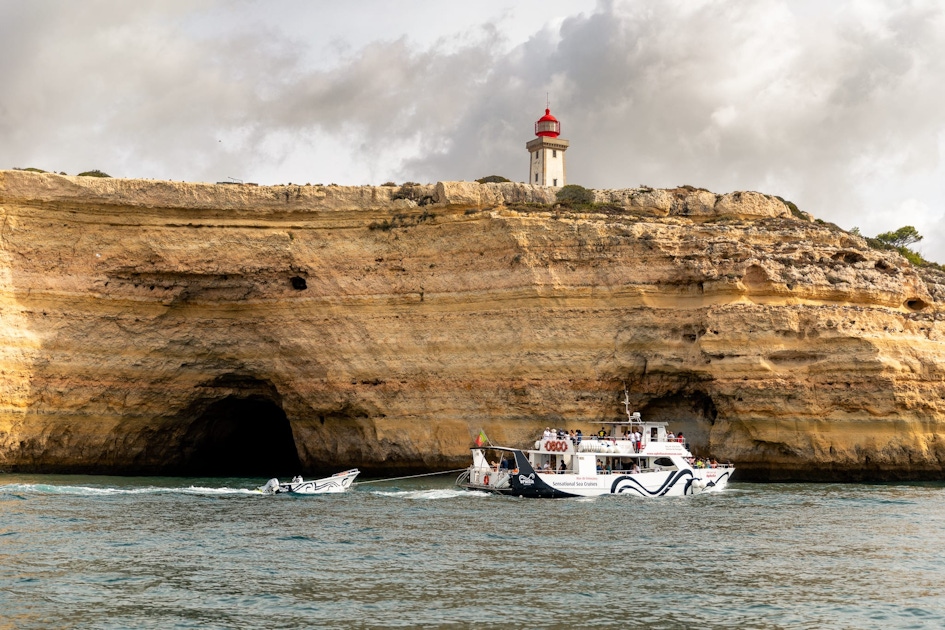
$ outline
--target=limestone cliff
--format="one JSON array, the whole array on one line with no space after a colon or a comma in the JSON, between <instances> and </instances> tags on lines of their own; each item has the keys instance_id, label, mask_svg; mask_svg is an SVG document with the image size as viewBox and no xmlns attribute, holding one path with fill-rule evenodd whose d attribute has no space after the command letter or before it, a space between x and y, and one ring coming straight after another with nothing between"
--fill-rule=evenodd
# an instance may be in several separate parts
<instances>
[{"instance_id":1,"label":"limestone cliff","mask_svg":"<svg viewBox=\"0 0 945 630\"><path fill-rule=\"evenodd\" d=\"M356 467L376 472L456 468L466 465L472 437L482 427L494 442L525 445L546 425L593 430L602 419L620 417L624 383L636 409L686 432L698 453L736 462L741 479L840 479L941 478L945 460L945 349L942 319L945 276L918 271L896 253L871 250L862 239L826 224L795 218L779 200L756 193L715 194L695 189L598 191L593 214L554 206L554 190L519 184L438 183L434 186L375 187L214 185L72 177L3 170L0 183L0 470L265 475Z\"/></svg>"}]
</instances>

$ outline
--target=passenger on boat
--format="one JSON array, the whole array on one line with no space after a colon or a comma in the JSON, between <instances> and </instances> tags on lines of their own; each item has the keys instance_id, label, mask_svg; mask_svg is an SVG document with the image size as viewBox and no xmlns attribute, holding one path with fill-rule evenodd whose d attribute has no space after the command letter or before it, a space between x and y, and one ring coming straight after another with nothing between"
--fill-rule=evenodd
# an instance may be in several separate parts
<instances>
[{"instance_id":1,"label":"passenger on boat","mask_svg":"<svg viewBox=\"0 0 945 630\"><path fill-rule=\"evenodd\" d=\"M635 451L640 452L642 445L642 434L639 430L634 432L635 442Z\"/></svg>"},{"instance_id":2,"label":"passenger on boat","mask_svg":"<svg viewBox=\"0 0 945 630\"><path fill-rule=\"evenodd\" d=\"M631 470L631 474L635 474L640 473L640 469L637 463L635 461L634 463Z\"/></svg>"},{"instance_id":3,"label":"passenger on boat","mask_svg":"<svg viewBox=\"0 0 945 630\"><path fill-rule=\"evenodd\" d=\"M293 477L292 482L290 482L294 484L303 482L303 479L301 475L295 475L297 476Z\"/></svg>"},{"instance_id":4,"label":"passenger on boat","mask_svg":"<svg viewBox=\"0 0 945 630\"><path fill-rule=\"evenodd\" d=\"M597 433L597 434L599 438L603 438L607 436L607 432L605 427L602 427Z\"/></svg>"},{"instance_id":5,"label":"passenger on boat","mask_svg":"<svg viewBox=\"0 0 945 630\"><path fill-rule=\"evenodd\" d=\"M566 465L564 460L562 458L562 460L559 467L559 472L563 473L567 470Z\"/></svg>"},{"instance_id":6,"label":"passenger on boat","mask_svg":"<svg viewBox=\"0 0 945 630\"><path fill-rule=\"evenodd\" d=\"M553 436L550 427L546 427L546 428L543 433L542 438L545 439L551 439Z\"/></svg>"},{"instance_id":7,"label":"passenger on boat","mask_svg":"<svg viewBox=\"0 0 945 630\"><path fill-rule=\"evenodd\" d=\"M684 443L685 441L684 435L683 432L679 432L676 437L677 441L680 443Z\"/></svg>"},{"instance_id":8,"label":"passenger on boat","mask_svg":"<svg viewBox=\"0 0 945 630\"><path fill-rule=\"evenodd\" d=\"M667 435L667 441L671 442L675 442L676 438L674 434L670 431Z\"/></svg>"},{"instance_id":9,"label":"passenger on boat","mask_svg":"<svg viewBox=\"0 0 945 630\"><path fill-rule=\"evenodd\" d=\"M579 428L576 432L576 436L577 444L580 444L583 438L583 436L582 432Z\"/></svg>"}]
</instances>

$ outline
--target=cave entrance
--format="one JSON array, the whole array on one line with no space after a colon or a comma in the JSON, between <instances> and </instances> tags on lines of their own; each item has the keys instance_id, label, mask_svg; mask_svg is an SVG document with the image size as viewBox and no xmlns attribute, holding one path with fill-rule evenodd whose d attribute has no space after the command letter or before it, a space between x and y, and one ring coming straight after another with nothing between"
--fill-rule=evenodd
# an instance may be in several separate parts
<instances>
[{"instance_id":1,"label":"cave entrance","mask_svg":"<svg viewBox=\"0 0 945 630\"><path fill-rule=\"evenodd\" d=\"M183 446L184 458L182 465L184 474L197 476L258 477L291 476L303 472L288 418L280 406L264 395L235 396L231 395L212 403L191 423L186 433Z\"/></svg>"},{"instance_id":2,"label":"cave entrance","mask_svg":"<svg viewBox=\"0 0 945 630\"><path fill-rule=\"evenodd\" d=\"M697 457L711 455L712 445L710 439L711 428L719 415L714 402L708 393L697 391L684 393L680 392L667 395L651 400L640 410L644 420L667 422L667 429L677 433L683 431L691 452Z\"/></svg>"}]
</instances>

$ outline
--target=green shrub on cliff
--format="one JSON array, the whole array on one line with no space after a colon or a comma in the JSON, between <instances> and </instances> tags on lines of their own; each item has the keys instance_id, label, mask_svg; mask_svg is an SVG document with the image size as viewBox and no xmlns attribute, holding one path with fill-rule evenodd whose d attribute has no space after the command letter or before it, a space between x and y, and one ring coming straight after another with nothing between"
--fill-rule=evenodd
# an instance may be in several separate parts
<instances>
[{"instance_id":1,"label":"green shrub on cliff","mask_svg":"<svg viewBox=\"0 0 945 630\"><path fill-rule=\"evenodd\" d=\"M510 182L511 180L502 176L496 175L491 175L490 176L482 177L474 181L481 184L490 183L501 183Z\"/></svg>"},{"instance_id":2,"label":"green shrub on cliff","mask_svg":"<svg viewBox=\"0 0 945 630\"><path fill-rule=\"evenodd\" d=\"M559 203L570 205L593 204L595 200L595 196L593 191L579 185L570 184L561 188L557 193L556 198Z\"/></svg>"},{"instance_id":3,"label":"green shrub on cliff","mask_svg":"<svg viewBox=\"0 0 945 630\"><path fill-rule=\"evenodd\" d=\"M898 250L902 256L906 258L909 262L915 266L923 266L927 264L931 264L915 251L905 247L899 247Z\"/></svg>"},{"instance_id":4,"label":"green shrub on cliff","mask_svg":"<svg viewBox=\"0 0 945 630\"><path fill-rule=\"evenodd\" d=\"M794 203L779 196L774 197L785 204L789 209L793 217L802 220L806 221L810 221L810 217L805 213L799 210L799 208Z\"/></svg>"},{"instance_id":5,"label":"green shrub on cliff","mask_svg":"<svg viewBox=\"0 0 945 630\"><path fill-rule=\"evenodd\" d=\"M48 173L45 170L33 167L22 168L14 167L13 171L14 170L18 170L27 172L44 173Z\"/></svg>"},{"instance_id":6,"label":"green shrub on cliff","mask_svg":"<svg viewBox=\"0 0 945 630\"><path fill-rule=\"evenodd\" d=\"M78 176L91 177L110 178L110 175L100 170L97 169L89 171L83 172L78 174Z\"/></svg>"},{"instance_id":7,"label":"green shrub on cliff","mask_svg":"<svg viewBox=\"0 0 945 630\"><path fill-rule=\"evenodd\" d=\"M427 188L416 182L406 182L395 192L391 196L392 200L407 199L416 202L418 205L423 206L431 204L435 201L433 196L429 194Z\"/></svg>"}]
</instances>

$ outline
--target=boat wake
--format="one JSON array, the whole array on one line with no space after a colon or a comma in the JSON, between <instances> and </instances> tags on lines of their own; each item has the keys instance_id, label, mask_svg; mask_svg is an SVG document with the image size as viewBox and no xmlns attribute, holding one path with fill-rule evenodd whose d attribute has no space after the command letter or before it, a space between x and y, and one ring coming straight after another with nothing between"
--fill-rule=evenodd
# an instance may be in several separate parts
<instances>
[{"instance_id":1,"label":"boat wake","mask_svg":"<svg viewBox=\"0 0 945 630\"><path fill-rule=\"evenodd\" d=\"M382 491L378 490L371 492L376 495L381 496L414 500L437 500L444 499L486 497L491 493L479 492L470 492L458 489L429 489L427 490Z\"/></svg>"},{"instance_id":2,"label":"boat wake","mask_svg":"<svg viewBox=\"0 0 945 630\"><path fill-rule=\"evenodd\" d=\"M257 495L262 494L254 489L222 487L217 488L200 486L172 487L149 486L143 487L104 487L65 485L16 483L0 486L0 495L58 495L81 496L142 495L176 494L218 496L225 495Z\"/></svg>"}]
</instances>

